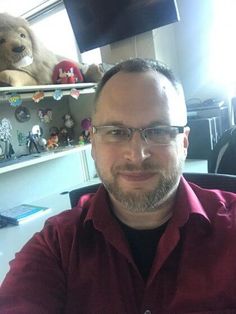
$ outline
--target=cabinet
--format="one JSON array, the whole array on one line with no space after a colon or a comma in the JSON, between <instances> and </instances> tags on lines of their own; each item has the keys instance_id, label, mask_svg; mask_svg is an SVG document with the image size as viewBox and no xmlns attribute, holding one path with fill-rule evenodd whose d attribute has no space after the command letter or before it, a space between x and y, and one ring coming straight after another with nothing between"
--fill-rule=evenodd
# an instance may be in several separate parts
<instances>
[{"instance_id":1,"label":"cabinet","mask_svg":"<svg viewBox=\"0 0 236 314\"><path fill-rule=\"evenodd\" d=\"M77 146L79 136L81 131L80 123L83 118L91 116L92 105L94 93L94 84L90 85L76 84L75 85L45 86L29 87L24 87L16 89L11 87L7 88L0 88L0 121L5 117L10 120L12 127L12 144L17 156L23 155L27 153L27 146L19 144L19 140L17 136L20 132L27 134L31 129L34 124L38 124L42 127L44 134L43 136L47 138L51 127L57 126L59 127L63 126L63 121L62 116L69 112L73 117L75 124L74 132L75 136L74 146L70 147L60 147L60 149L44 152L39 154L35 153L34 154L6 162L0 162L0 209L12 207L24 202L32 202L52 194L62 192L68 190L77 185L92 179L96 173L93 161L90 155L91 145ZM10 106L8 100L9 96L16 92L21 96L22 104L29 109L31 115L31 119L24 123L18 122L15 118L15 108ZM38 116L38 109L52 109L53 116L51 123L43 123ZM39 90L43 90L45 95L44 99L37 103L32 100L34 93ZM57 101L51 97L57 87L63 91L64 96L61 100ZM77 100L69 95L72 88L80 89L80 95Z\"/></svg>"},{"instance_id":2,"label":"cabinet","mask_svg":"<svg viewBox=\"0 0 236 314\"><path fill-rule=\"evenodd\" d=\"M190 128L190 132L189 139L190 143L188 151L188 158L195 159L208 159L211 152L224 131L230 128L230 120L228 106L226 106L223 101L219 102L213 102L209 105L204 104L192 106L188 107L188 124Z\"/></svg>"},{"instance_id":3,"label":"cabinet","mask_svg":"<svg viewBox=\"0 0 236 314\"><path fill-rule=\"evenodd\" d=\"M228 107L224 102L225 101L213 101L210 105L204 104L204 103L200 105L188 107L188 120L199 119L210 118L215 117L216 119L216 125L218 136L221 136L224 131L230 128L230 119Z\"/></svg>"}]
</instances>

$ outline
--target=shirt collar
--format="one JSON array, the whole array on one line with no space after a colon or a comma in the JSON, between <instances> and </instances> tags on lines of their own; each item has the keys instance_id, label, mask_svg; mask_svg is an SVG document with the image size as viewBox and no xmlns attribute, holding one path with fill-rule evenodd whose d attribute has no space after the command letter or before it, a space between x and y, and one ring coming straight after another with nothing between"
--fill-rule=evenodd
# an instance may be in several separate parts
<instances>
[{"instance_id":1,"label":"shirt collar","mask_svg":"<svg viewBox=\"0 0 236 314\"><path fill-rule=\"evenodd\" d=\"M89 221L93 221L94 225L97 227L103 225L104 220L109 219L109 222L112 216L112 215L109 208L110 201L109 196L103 184L101 184L96 193L91 197L91 193L89 198L88 201L88 205L89 209L84 222L85 224Z\"/></svg>"},{"instance_id":2,"label":"shirt collar","mask_svg":"<svg viewBox=\"0 0 236 314\"><path fill-rule=\"evenodd\" d=\"M199 199L191 187L191 185L187 182L183 176L182 176L179 184L174 204L172 220L175 224L179 227L183 226L189 219L192 216L199 217L203 221L209 225L210 224L210 220Z\"/></svg>"},{"instance_id":3,"label":"shirt collar","mask_svg":"<svg viewBox=\"0 0 236 314\"><path fill-rule=\"evenodd\" d=\"M202 219L209 224L210 220L203 207L200 201L196 195L188 182L187 182L182 175L177 192L173 210L174 214L171 220L179 227L183 226L188 220L191 215L196 215ZM98 190L93 197L87 195L83 197L80 202L81 207L85 206L84 205L89 207L86 217L84 221L85 225L89 221L93 222L95 228L102 230L106 229L111 227L112 220L116 224L115 218L113 216L109 208L110 200L107 192L102 184L101 185Z\"/></svg>"}]
</instances>

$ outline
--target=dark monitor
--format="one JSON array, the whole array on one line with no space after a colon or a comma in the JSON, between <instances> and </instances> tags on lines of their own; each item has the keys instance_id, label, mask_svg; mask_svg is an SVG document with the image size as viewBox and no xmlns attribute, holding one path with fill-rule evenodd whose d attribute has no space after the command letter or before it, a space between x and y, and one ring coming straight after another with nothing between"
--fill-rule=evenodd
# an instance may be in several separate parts
<instances>
[{"instance_id":1,"label":"dark monitor","mask_svg":"<svg viewBox=\"0 0 236 314\"><path fill-rule=\"evenodd\" d=\"M109 44L138 34L175 22L179 20L177 5L175 0L64 0L64 2L80 51L83 52Z\"/></svg>"}]
</instances>

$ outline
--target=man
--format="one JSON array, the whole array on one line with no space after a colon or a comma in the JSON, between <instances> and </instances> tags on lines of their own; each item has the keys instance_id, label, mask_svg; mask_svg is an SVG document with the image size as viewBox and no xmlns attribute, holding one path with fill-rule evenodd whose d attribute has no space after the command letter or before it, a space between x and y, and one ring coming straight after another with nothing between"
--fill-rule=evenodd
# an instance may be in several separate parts
<instances>
[{"instance_id":1,"label":"man","mask_svg":"<svg viewBox=\"0 0 236 314\"><path fill-rule=\"evenodd\" d=\"M195 185L187 183L181 175L187 152L189 129L186 125L186 111L182 89L170 71L156 62L139 59L132 59L117 65L106 73L97 89L92 124L92 155L95 161L97 170L103 184L95 195L83 197L76 208L49 219L42 231L34 236L26 245L11 264L11 269L2 285L0 296L0 313L70 313L104 313L166 313L170 314L187 313L236 313L236 251L234 241L236 234L236 195L227 192L205 190Z\"/></svg>"}]
</instances>

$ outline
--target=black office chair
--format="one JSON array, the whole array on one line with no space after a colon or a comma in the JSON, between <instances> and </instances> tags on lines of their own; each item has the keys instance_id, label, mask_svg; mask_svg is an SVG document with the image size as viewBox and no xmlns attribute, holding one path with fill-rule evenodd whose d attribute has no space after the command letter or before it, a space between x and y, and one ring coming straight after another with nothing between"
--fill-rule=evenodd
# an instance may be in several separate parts
<instances>
[{"instance_id":1,"label":"black office chair","mask_svg":"<svg viewBox=\"0 0 236 314\"><path fill-rule=\"evenodd\" d=\"M71 205L72 208L76 206L78 201L80 198L82 196L89 193L95 193L98 189L101 183L97 183L95 184L86 186L73 190L69 192L69 196Z\"/></svg>"},{"instance_id":2,"label":"black office chair","mask_svg":"<svg viewBox=\"0 0 236 314\"><path fill-rule=\"evenodd\" d=\"M183 175L187 181L194 183L204 188L213 189L218 189L230 192L236 193L236 176L232 175L213 174L205 173L184 173ZM76 189L69 192L69 196L71 205L71 207L75 207L77 203L81 196L82 196L89 193L95 193L98 189L101 183L97 183L95 184Z\"/></svg>"},{"instance_id":3,"label":"black office chair","mask_svg":"<svg viewBox=\"0 0 236 314\"><path fill-rule=\"evenodd\" d=\"M234 121L234 125L236 125L236 97L233 97L231 100L232 113L233 115Z\"/></svg>"},{"instance_id":4,"label":"black office chair","mask_svg":"<svg viewBox=\"0 0 236 314\"><path fill-rule=\"evenodd\" d=\"M235 161L236 155L236 126L234 126L229 129L225 131L224 132L219 139L210 154L208 160L208 173L216 173L223 174L236 175L236 165Z\"/></svg>"}]
</instances>

